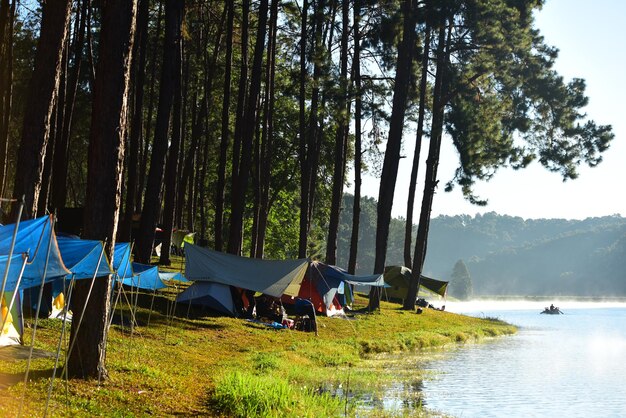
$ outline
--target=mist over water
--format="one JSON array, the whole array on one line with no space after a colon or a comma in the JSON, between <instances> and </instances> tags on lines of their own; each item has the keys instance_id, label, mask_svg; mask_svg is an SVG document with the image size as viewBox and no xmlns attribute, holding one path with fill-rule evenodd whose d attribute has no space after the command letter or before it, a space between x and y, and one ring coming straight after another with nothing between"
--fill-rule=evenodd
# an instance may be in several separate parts
<instances>
[{"instance_id":1,"label":"mist over water","mask_svg":"<svg viewBox=\"0 0 626 418\"><path fill-rule=\"evenodd\" d=\"M520 417L524 416L587 417L626 417L626 302L585 302L558 300L553 301L566 314L562 315L543 315L539 313L551 302L518 301L480 301L448 303L445 310L481 317L496 317L520 327L517 335L495 338L484 343L461 346L441 354L440 358L427 363L425 367L432 372L432 377L424 382L423 394L427 408L454 416L495 416Z\"/></svg>"}]
</instances>

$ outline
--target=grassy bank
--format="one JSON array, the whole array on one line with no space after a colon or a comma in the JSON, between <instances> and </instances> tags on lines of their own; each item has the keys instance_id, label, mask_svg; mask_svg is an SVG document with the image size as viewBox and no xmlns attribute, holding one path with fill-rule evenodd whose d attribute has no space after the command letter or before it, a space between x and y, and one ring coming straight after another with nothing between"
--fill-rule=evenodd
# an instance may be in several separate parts
<instances>
[{"instance_id":1,"label":"grassy bank","mask_svg":"<svg viewBox=\"0 0 626 418\"><path fill-rule=\"evenodd\" d=\"M273 329L262 324L229 318L211 317L179 305L173 318L167 315L174 292L169 290L153 299L146 295L140 298L137 319L140 325L131 331L127 325L128 307L124 308L121 319L119 308L109 338L107 364L110 377L106 382L56 379L47 413L51 416L140 416L144 415L265 416L336 416L353 415L355 402L362 396L376 396L390 381L398 379L399 372L383 362L371 362L381 353L420 353L451 344L479 341L483 338L513 333L515 329L496 320L478 319L427 309L420 315L400 310L396 305L383 303L380 313L356 315L352 320L319 318L319 334ZM33 359L26 390L22 382L27 361L0 361L0 416L16 416L22 403L23 416L43 416L54 359ZM61 329L61 320L39 320L36 343L37 348L55 352ZM411 385L422 378L416 369L402 376ZM366 303L362 296L357 302Z\"/></svg>"}]
</instances>

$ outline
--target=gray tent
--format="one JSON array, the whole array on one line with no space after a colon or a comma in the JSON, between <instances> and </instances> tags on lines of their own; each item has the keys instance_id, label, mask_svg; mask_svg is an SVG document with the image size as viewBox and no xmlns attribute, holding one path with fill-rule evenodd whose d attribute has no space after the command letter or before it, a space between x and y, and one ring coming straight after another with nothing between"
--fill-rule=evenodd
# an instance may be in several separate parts
<instances>
[{"instance_id":1,"label":"gray tent","mask_svg":"<svg viewBox=\"0 0 626 418\"><path fill-rule=\"evenodd\" d=\"M179 294L176 299L177 303L186 303L207 306L215 310L233 317L237 316L235 306L233 302L232 295L229 286L217 283L209 282L197 282L188 287L185 291Z\"/></svg>"},{"instance_id":2,"label":"gray tent","mask_svg":"<svg viewBox=\"0 0 626 418\"><path fill-rule=\"evenodd\" d=\"M308 259L285 260L268 260L242 257L215 251L188 243L185 247L185 276L188 280L197 282L205 281L234 286L243 289L259 292L276 297L280 297L284 294L297 296L300 286L308 265Z\"/></svg>"}]
</instances>

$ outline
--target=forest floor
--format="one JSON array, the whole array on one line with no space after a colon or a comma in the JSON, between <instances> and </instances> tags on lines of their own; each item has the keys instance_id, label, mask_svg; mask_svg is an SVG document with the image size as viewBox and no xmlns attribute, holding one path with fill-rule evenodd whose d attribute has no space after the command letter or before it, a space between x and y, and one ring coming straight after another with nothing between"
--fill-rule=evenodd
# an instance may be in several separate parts
<instances>
[{"instance_id":1,"label":"forest floor","mask_svg":"<svg viewBox=\"0 0 626 418\"><path fill-rule=\"evenodd\" d=\"M389 385L400 380L411 387L419 386L425 375L413 363L401 362L404 356L428 357L430 351L455 344L478 342L486 338L515 333L516 328L493 318L479 319L426 308L421 315L399 309L399 305L383 302L379 313L350 315L348 319L318 317L319 334L289 330L277 330L260 323L217 316L173 303L175 296L185 284L178 284L154 295L141 294L137 297L136 326L129 328L130 308L128 303L118 306L108 340L106 365L110 378L100 382L96 380L63 379L57 370L49 401L48 396L55 358L32 358L26 386L23 382L28 361L0 359L0 416L174 416L312 416L422 416L430 413L422 408L418 393L413 393L408 410L389 412L380 410L380 403L371 407ZM62 320L44 319L38 321L35 348L55 353L60 340ZM24 343L29 346L34 320L27 318ZM355 308L364 307L367 302L365 295L356 295ZM61 345L63 353L67 343L66 339Z\"/></svg>"}]
</instances>

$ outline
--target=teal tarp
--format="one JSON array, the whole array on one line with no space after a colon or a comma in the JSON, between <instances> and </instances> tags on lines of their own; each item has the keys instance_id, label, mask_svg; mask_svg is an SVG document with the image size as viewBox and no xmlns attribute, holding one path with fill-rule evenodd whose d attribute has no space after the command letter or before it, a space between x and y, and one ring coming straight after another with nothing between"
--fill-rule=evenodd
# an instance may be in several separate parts
<instances>
[{"instance_id":1,"label":"teal tarp","mask_svg":"<svg viewBox=\"0 0 626 418\"><path fill-rule=\"evenodd\" d=\"M146 265L132 262L132 267L134 274L131 278L123 278L122 283L126 285L146 290L151 290L153 291L167 287L159 277L158 267L156 266Z\"/></svg>"},{"instance_id":2,"label":"teal tarp","mask_svg":"<svg viewBox=\"0 0 626 418\"><path fill-rule=\"evenodd\" d=\"M27 254L28 262L25 268L20 288L23 289L41 285L42 279L45 271L45 281L49 282L57 278L62 277L70 273L63 262L52 225L52 215L32 220L23 221L19 224L13 253L14 255ZM0 256L7 256L10 250L13 234L15 230L15 223L0 227ZM16 270L12 258L5 290L10 291L15 289L19 274L19 266ZM0 265L0 281L4 276L6 269L6 257ZM48 247L50 250L48 256Z\"/></svg>"},{"instance_id":3,"label":"teal tarp","mask_svg":"<svg viewBox=\"0 0 626 418\"><path fill-rule=\"evenodd\" d=\"M94 277L94 272L96 277L100 277L109 275L113 273L106 254L103 254L103 242L94 240L85 240L73 238L59 237L57 239L61 255L64 263L72 273L75 279L90 279Z\"/></svg>"}]
</instances>

